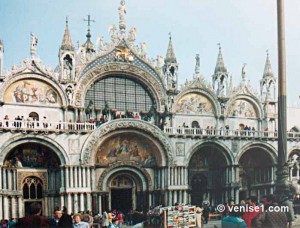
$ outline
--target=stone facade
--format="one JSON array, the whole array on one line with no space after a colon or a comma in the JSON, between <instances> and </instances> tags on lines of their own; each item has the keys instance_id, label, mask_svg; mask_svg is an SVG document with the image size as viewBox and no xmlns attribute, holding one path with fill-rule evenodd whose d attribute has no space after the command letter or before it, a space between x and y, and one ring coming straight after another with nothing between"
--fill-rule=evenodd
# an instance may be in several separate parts
<instances>
[{"instance_id":1,"label":"stone facade","mask_svg":"<svg viewBox=\"0 0 300 228\"><path fill-rule=\"evenodd\" d=\"M155 59L147 57L145 42L139 47L135 44L136 28L131 28L126 38L125 1L121 0L119 31L115 25L110 27L111 42L104 44L102 38L98 38L98 52L90 39L91 35L88 30L87 41L76 50L72 43L67 21L64 37L59 52L59 63L54 71L47 67L38 59L36 37L32 34L31 57L25 59L21 66L12 65L11 72L0 74L0 203L0 218L20 217L27 213L29 203L36 201L42 202L45 214L50 216L55 205L66 206L70 212L89 210L97 212L118 207L124 211L134 207L143 210L150 206L161 204L171 205L175 202L201 204L203 200L209 200L213 206L233 198L236 202L250 195L260 196L273 192L276 179L277 147L277 120L276 79L273 75L268 55L260 86L262 92L257 95L246 81L245 65L242 70L241 81L237 87L233 87L223 60L222 52L220 47L212 84L208 83L200 72L200 58L196 55L196 65L193 80L187 82L178 89L178 66L171 37L165 60L160 55ZM298 193L300 140L297 116L300 109L290 108L288 112L288 150L290 173L290 185L294 194ZM3 60L3 44L1 40L0 45L0 71ZM123 195L128 201L118 204L119 197Z\"/></svg>"}]
</instances>

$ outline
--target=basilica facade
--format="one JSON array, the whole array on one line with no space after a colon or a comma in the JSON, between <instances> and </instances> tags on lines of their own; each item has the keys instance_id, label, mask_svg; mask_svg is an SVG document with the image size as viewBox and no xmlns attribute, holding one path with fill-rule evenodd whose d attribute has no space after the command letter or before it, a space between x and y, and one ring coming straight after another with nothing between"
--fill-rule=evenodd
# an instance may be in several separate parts
<instances>
[{"instance_id":1,"label":"basilica facade","mask_svg":"<svg viewBox=\"0 0 300 228\"><path fill-rule=\"evenodd\" d=\"M136 28L128 29L126 25L126 1L122 0L119 7L119 26L111 25L109 29L111 40L105 43L101 36L96 45L92 42L89 28L86 37L86 42L77 48L73 45L67 21L59 53L58 65L54 70L45 66L38 57L37 37L31 33L30 57L25 59L21 65L13 65L10 71L3 71L4 41L0 42L0 218L17 218L26 215L31 202L42 202L44 215L51 215L55 206L66 206L69 212L74 212L90 210L96 213L111 209L119 209L125 212L131 209L146 210L149 206L172 205L177 202L198 205L208 199L213 206L231 199L238 201L252 195L261 196L274 192L276 177L277 151L277 101L276 88L277 82L267 55L260 85L260 92L256 94L247 80L245 65L241 71L240 83L234 87L225 65L221 46L218 51L216 66L211 77L206 79L200 72L200 58L198 54L195 59L193 79L178 86L178 64L171 37L164 57L151 58L147 55L145 43L136 44ZM289 183L294 194L298 194L300 139L297 117L298 109L292 108L288 110L288 159L290 172Z\"/></svg>"}]
</instances>

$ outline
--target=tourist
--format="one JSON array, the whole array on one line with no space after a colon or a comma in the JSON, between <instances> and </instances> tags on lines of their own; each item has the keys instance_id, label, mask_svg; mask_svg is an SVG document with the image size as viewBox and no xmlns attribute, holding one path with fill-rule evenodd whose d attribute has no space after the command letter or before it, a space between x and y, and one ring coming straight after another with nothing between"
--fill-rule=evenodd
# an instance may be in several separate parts
<instances>
[{"instance_id":1,"label":"tourist","mask_svg":"<svg viewBox=\"0 0 300 228\"><path fill-rule=\"evenodd\" d=\"M36 202L35 202L30 205L30 209L31 215L29 216L24 217L20 219L19 220L16 226L18 228L48 228L49 226L48 221L45 217L41 216L42 210L42 206L40 203Z\"/></svg>"},{"instance_id":2,"label":"tourist","mask_svg":"<svg viewBox=\"0 0 300 228\"><path fill-rule=\"evenodd\" d=\"M140 119L140 117L138 113L135 113L134 119Z\"/></svg>"},{"instance_id":3,"label":"tourist","mask_svg":"<svg viewBox=\"0 0 300 228\"><path fill-rule=\"evenodd\" d=\"M242 205L236 205L232 206L232 207L230 211L229 210L229 215L223 218L221 222L222 226L222 228L247 228L247 225L245 221L241 218L240 217L243 213L239 211L241 206ZM233 207L237 207L238 210L234 210L237 208L233 208Z\"/></svg>"},{"instance_id":4,"label":"tourist","mask_svg":"<svg viewBox=\"0 0 300 228\"><path fill-rule=\"evenodd\" d=\"M104 211L102 217L102 228L107 228L109 226L108 215L106 211Z\"/></svg>"},{"instance_id":5,"label":"tourist","mask_svg":"<svg viewBox=\"0 0 300 228\"><path fill-rule=\"evenodd\" d=\"M72 218L67 212L67 208L64 206L62 210L63 213L62 216L59 221L58 226L60 228L73 228L73 222Z\"/></svg>"},{"instance_id":6,"label":"tourist","mask_svg":"<svg viewBox=\"0 0 300 228\"><path fill-rule=\"evenodd\" d=\"M118 218L114 218L113 220L112 218L112 222L109 227L110 228L118 228L119 226L118 227L119 223L119 222Z\"/></svg>"},{"instance_id":7,"label":"tourist","mask_svg":"<svg viewBox=\"0 0 300 228\"><path fill-rule=\"evenodd\" d=\"M118 211L117 216L119 223L118 227L121 228L122 228L122 225L124 221L123 217L123 213L120 211Z\"/></svg>"},{"instance_id":8,"label":"tourist","mask_svg":"<svg viewBox=\"0 0 300 228\"><path fill-rule=\"evenodd\" d=\"M108 219L109 225L112 223L113 215L111 211L108 211Z\"/></svg>"},{"instance_id":9,"label":"tourist","mask_svg":"<svg viewBox=\"0 0 300 228\"><path fill-rule=\"evenodd\" d=\"M264 227L271 228L286 228L288 224L288 220L286 215L285 212L274 212L268 211L269 206L275 207L273 206L278 206L275 196L272 194L266 196L264 203L264 211L257 215L252 221L252 227L259 228L266 228Z\"/></svg>"},{"instance_id":10,"label":"tourist","mask_svg":"<svg viewBox=\"0 0 300 228\"><path fill-rule=\"evenodd\" d=\"M58 226L59 221L62 216L63 212L58 208L60 207L55 207L54 212L54 214L53 219L52 217L49 221L49 224L50 228L57 228Z\"/></svg>"},{"instance_id":11,"label":"tourist","mask_svg":"<svg viewBox=\"0 0 300 228\"><path fill-rule=\"evenodd\" d=\"M196 226L197 228L201 228L202 226L202 216L203 208L197 207L196 210L195 218L196 220Z\"/></svg>"},{"instance_id":12,"label":"tourist","mask_svg":"<svg viewBox=\"0 0 300 228\"><path fill-rule=\"evenodd\" d=\"M208 222L210 210L209 205L209 203L205 203L204 205L203 203L203 211L204 223L207 224Z\"/></svg>"},{"instance_id":13,"label":"tourist","mask_svg":"<svg viewBox=\"0 0 300 228\"><path fill-rule=\"evenodd\" d=\"M16 223L14 218L10 218L9 222L8 223L8 228L16 228Z\"/></svg>"},{"instance_id":14,"label":"tourist","mask_svg":"<svg viewBox=\"0 0 300 228\"><path fill-rule=\"evenodd\" d=\"M248 227L249 228L253 227L252 226L252 220L262 211L262 207L257 206L257 198L255 197L251 197L246 199L246 204L254 208L255 207L258 209L251 211L250 210L245 212L242 216L242 218L246 223Z\"/></svg>"},{"instance_id":15,"label":"tourist","mask_svg":"<svg viewBox=\"0 0 300 228\"><path fill-rule=\"evenodd\" d=\"M82 220L82 215L78 213L76 214L74 214L73 219L74 221L73 228L90 228L88 223L83 221Z\"/></svg>"}]
</instances>

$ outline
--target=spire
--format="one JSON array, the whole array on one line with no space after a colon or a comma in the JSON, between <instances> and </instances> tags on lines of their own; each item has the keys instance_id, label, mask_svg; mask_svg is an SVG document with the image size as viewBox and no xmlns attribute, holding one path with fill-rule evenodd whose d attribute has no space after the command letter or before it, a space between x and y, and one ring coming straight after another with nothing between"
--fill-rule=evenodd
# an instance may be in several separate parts
<instances>
[{"instance_id":1,"label":"spire","mask_svg":"<svg viewBox=\"0 0 300 228\"><path fill-rule=\"evenodd\" d=\"M264 70L263 77L263 78L270 77L274 77L274 75L272 71L271 63L270 62L268 50L267 51L267 56Z\"/></svg>"},{"instance_id":2,"label":"spire","mask_svg":"<svg viewBox=\"0 0 300 228\"><path fill-rule=\"evenodd\" d=\"M220 43L218 43L219 47L219 50L217 62L215 69L215 74L219 72L223 72L227 73L227 70L224 63L222 54L221 47Z\"/></svg>"},{"instance_id":3,"label":"spire","mask_svg":"<svg viewBox=\"0 0 300 228\"><path fill-rule=\"evenodd\" d=\"M177 63L176 57L175 54L173 47L171 35L171 33L169 33L169 43L167 53L166 55L165 62L170 62Z\"/></svg>"},{"instance_id":4,"label":"spire","mask_svg":"<svg viewBox=\"0 0 300 228\"><path fill-rule=\"evenodd\" d=\"M61 45L61 49L63 50L74 51L74 47L71 40L71 37L68 25L68 17L66 17L66 25L64 34L63 39Z\"/></svg>"},{"instance_id":5,"label":"spire","mask_svg":"<svg viewBox=\"0 0 300 228\"><path fill-rule=\"evenodd\" d=\"M90 38L91 38L90 27L90 22L95 22L95 20L91 20L91 16L89 15L88 14L88 19L83 19L83 20L88 22L88 31L86 37L87 37L87 41L81 46L85 47L87 53L95 53L96 51L95 45L92 42Z\"/></svg>"}]
</instances>

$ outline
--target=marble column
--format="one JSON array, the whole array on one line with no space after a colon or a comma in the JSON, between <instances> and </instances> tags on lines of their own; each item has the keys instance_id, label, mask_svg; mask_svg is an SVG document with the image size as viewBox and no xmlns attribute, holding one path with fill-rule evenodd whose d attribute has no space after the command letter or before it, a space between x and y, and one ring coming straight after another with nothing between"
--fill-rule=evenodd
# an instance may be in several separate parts
<instances>
[{"instance_id":1,"label":"marble column","mask_svg":"<svg viewBox=\"0 0 300 228\"><path fill-rule=\"evenodd\" d=\"M13 171L13 190L17 190L17 171L15 168Z\"/></svg>"},{"instance_id":2,"label":"marble column","mask_svg":"<svg viewBox=\"0 0 300 228\"><path fill-rule=\"evenodd\" d=\"M86 187L86 167L83 167L82 170L83 186L81 187Z\"/></svg>"},{"instance_id":3,"label":"marble column","mask_svg":"<svg viewBox=\"0 0 300 228\"><path fill-rule=\"evenodd\" d=\"M3 200L2 195L0 195L0 220L4 219L3 218L3 208L2 210ZM0 176L1 176L1 175L0 174Z\"/></svg>"},{"instance_id":4,"label":"marble column","mask_svg":"<svg viewBox=\"0 0 300 228\"><path fill-rule=\"evenodd\" d=\"M91 211L92 209L92 205L91 204L92 202L91 193L87 193L87 210Z\"/></svg>"},{"instance_id":5,"label":"marble column","mask_svg":"<svg viewBox=\"0 0 300 228\"><path fill-rule=\"evenodd\" d=\"M75 165L74 170L74 187L77 188L78 186L78 174L77 169L78 169Z\"/></svg>"},{"instance_id":6,"label":"marble column","mask_svg":"<svg viewBox=\"0 0 300 228\"><path fill-rule=\"evenodd\" d=\"M65 206L64 201L64 196L62 193L60 196L60 208L63 208Z\"/></svg>"},{"instance_id":7,"label":"marble column","mask_svg":"<svg viewBox=\"0 0 300 228\"><path fill-rule=\"evenodd\" d=\"M7 189L12 190L12 170L10 169L7 170L7 174L8 184Z\"/></svg>"},{"instance_id":8,"label":"marble column","mask_svg":"<svg viewBox=\"0 0 300 228\"><path fill-rule=\"evenodd\" d=\"M87 167L87 187L90 187L90 181L91 183L90 174L90 167Z\"/></svg>"},{"instance_id":9,"label":"marble column","mask_svg":"<svg viewBox=\"0 0 300 228\"><path fill-rule=\"evenodd\" d=\"M235 191L235 203L238 204L239 204L239 188L236 188Z\"/></svg>"},{"instance_id":10,"label":"marble column","mask_svg":"<svg viewBox=\"0 0 300 228\"><path fill-rule=\"evenodd\" d=\"M168 205L170 205L168 206L173 205L172 198L172 191L169 190L168 192L169 196Z\"/></svg>"},{"instance_id":11,"label":"marble column","mask_svg":"<svg viewBox=\"0 0 300 228\"><path fill-rule=\"evenodd\" d=\"M82 184L82 167L79 167L78 174L79 187L80 187L84 186Z\"/></svg>"},{"instance_id":12,"label":"marble column","mask_svg":"<svg viewBox=\"0 0 300 228\"><path fill-rule=\"evenodd\" d=\"M174 194L173 205L178 202L177 195L178 191L176 190L175 189Z\"/></svg>"},{"instance_id":13,"label":"marble column","mask_svg":"<svg viewBox=\"0 0 300 228\"><path fill-rule=\"evenodd\" d=\"M162 189L166 188L165 187L165 168L162 168Z\"/></svg>"},{"instance_id":14,"label":"marble column","mask_svg":"<svg viewBox=\"0 0 300 228\"><path fill-rule=\"evenodd\" d=\"M47 215L45 216L49 215L52 213L49 214L48 205L48 197L46 196L44 196L44 210L43 211L44 215ZM55 208L53 206L55 205L51 204L54 205L50 208ZM53 197L51 198L53 199ZM51 201L53 202L53 200Z\"/></svg>"},{"instance_id":15,"label":"marble column","mask_svg":"<svg viewBox=\"0 0 300 228\"><path fill-rule=\"evenodd\" d=\"M70 169L70 187L73 188L74 186L74 177L73 170L73 166L71 166Z\"/></svg>"},{"instance_id":16,"label":"marble column","mask_svg":"<svg viewBox=\"0 0 300 228\"><path fill-rule=\"evenodd\" d=\"M65 186L65 182L64 167L62 166L60 167L61 181L61 187L64 188Z\"/></svg>"},{"instance_id":17,"label":"marble column","mask_svg":"<svg viewBox=\"0 0 300 228\"><path fill-rule=\"evenodd\" d=\"M9 201L7 196L5 194L3 197L3 204L4 208L3 206L4 216L3 214L4 218L5 219L9 219Z\"/></svg>"},{"instance_id":18,"label":"marble column","mask_svg":"<svg viewBox=\"0 0 300 228\"><path fill-rule=\"evenodd\" d=\"M178 169L176 166L174 169L175 170L174 179L174 185L178 185L178 171L177 173Z\"/></svg>"},{"instance_id":19,"label":"marble column","mask_svg":"<svg viewBox=\"0 0 300 228\"><path fill-rule=\"evenodd\" d=\"M76 122L78 119L78 110L79 109L75 108L75 120L72 122Z\"/></svg>"},{"instance_id":20,"label":"marble column","mask_svg":"<svg viewBox=\"0 0 300 228\"><path fill-rule=\"evenodd\" d=\"M102 214L102 195L99 194L98 196L98 200L99 214L103 215Z\"/></svg>"},{"instance_id":21,"label":"marble column","mask_svg":"<svg viewBox=\"0 0 300 228\"><path fill-rule=\"evenodd\" d=\"M182 196L182 191L180 190L181 191L177 191L179 192L178 203L183 203Z\"/></svg>"},{"instance_id":22,"label":"marble column","mask_svg":"<svg viewBox=\"0 0 300 228\"><path fill-rule=\"evenodd\" d=\"M74 213L78 213L79 211L78 198L78 194L76 193L74 193Z\"/></svg>"},{"instance_id":23,"label":"marble column","mask_svg":"<svg viewBox=\"0 0 300 228\"><path fill-rule=\"evenodd\" d=\"M68 167L65 167L65 172L66 184L66 188L70 187L69 186L69 172Z\"/></svg>"},{"instance_id":24,"label":"marble column","mask_svg":"<svg viewBox=\"0 0 300 228\"><path fill-rule=\"evenodd\" d=\"M23 201L22 196L19 196L18 199L18 217L20 218L24 216L23 207ZM0 204L1 206L1 202Z\"/></svg>"},{"instance_id":25,"label":"marble column","mask_svg":"<svg viewBox=\"0 0 300 228\"><path fill-rule=\"evenodd\" d=\"M85 211L84 198L84 194L82 193L80 193L80 209L81 211Z\"/></svg>"},{"instance_id":26,"label":"marble column","mask_svg":"<svg viewBox=\"0 0 300 228\"><path fill-rule=\"evenodd\" d=\"M68 203L67 207L68 209L68 213L69 213L73 212L72 207L72 197L70 193L68 193L67 196Z\"/></svg>"},{"instance_id":27,"label":"marble column","mask_svg":"<svg viewBox=\"0 0 300 228\"><path fill-rule=\"evenodd\" d=\"M11 214L12 218L17 218L17 201L15 196L12 196L11 199L11 209L12 207Z\"/></svg>"},{"instance_id":28,"label":"marble column","mask_svg":"<svg viewBox=\"0 0 300 228\"><path fill-rule=\"evenodd\" d=\"M187 201L187 192L185 189L183 192L183 203L185 204L189 203Z\"/></svg>"},{"instance_id":29,"label":"marble column","mask_svg":"<svg viewBox=\"0 0 300 228\"><path fill-rule=\"evenodd\" d=\"M91 176L92 184L91 188L92 190L96 188L96 174L94 166L91 170Z\"/></svg>"}]
</instances>

